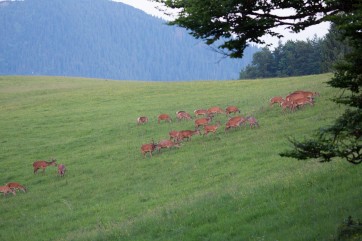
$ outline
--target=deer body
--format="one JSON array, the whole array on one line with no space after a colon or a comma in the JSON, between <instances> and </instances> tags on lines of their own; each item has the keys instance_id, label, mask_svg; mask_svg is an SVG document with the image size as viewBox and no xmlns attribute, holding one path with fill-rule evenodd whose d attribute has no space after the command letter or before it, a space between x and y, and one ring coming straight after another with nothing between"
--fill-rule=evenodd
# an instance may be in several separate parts
<instances>
[{"instance_id":1,"label":"deer body","mask_svg":"<svg viewBox=\"0 0 362 241\"><path fill-rule=\"evenodd\" d=\"M47 161L39 160L34 162L33 164L34 170L34 174L36 174L39 169L43 169L43 173L44 173L47 166L57 166L56 160L54 158L53 160L49 162Z\"/></svg>"}]
</instances>

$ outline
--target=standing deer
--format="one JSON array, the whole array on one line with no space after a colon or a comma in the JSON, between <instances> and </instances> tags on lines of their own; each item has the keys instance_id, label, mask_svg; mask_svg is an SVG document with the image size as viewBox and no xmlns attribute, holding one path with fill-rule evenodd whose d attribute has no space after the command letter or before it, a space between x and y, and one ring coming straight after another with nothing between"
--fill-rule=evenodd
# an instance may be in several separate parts
<instances>
[{"instance_id":1,"label":"standing deer","mask_svg":"<svg viewBox=\"0 0 362 241\"><path fill-rule=\"evenodd\" d=\"M61 164L59 164L58 167L58 174L62 177L65 175L66 169L65 165Z\"/></svg>"},{"instance_id":2,"label":"standing deer","mask_svg":"<svg viewBox=\"0 0 362 241\"><path fill-rule=\"evenodd\" d=\"M43 169L43 173L45 172L45 168L48 166L57 166L56 160L55 159L51 159L53 160L49 162L48 161L40 160L34 162L33 164L34 170L34 174L38 173L37 172L40 168Z\"/></svg>"},{"instance_id":3,"label":"standing deer","mask_svg":"<svg viewBox=\"0 0 362 241\"><path fill-rule=\"evenodd\" d=\"M172 122L172 121L171 117L167 114L160 114L158 117L158 122L159 124L161 120L167 121L168 122Z\"/></svg>"},{"instance_id":4,"label":"standing deer","mask_svg":"<svg viewBox=\"0 0 362 241\"><path fill-rule=\"evenodd\" d=\"M204 132L203 134L204 136L211 132L214 133L215 133L221 124L219 120L216 124L217 125L205 125L204 128Z\"/></svg>"},{"instance_id":5,"label":"standing deer","mask_svg":"<svg viewBox=\"0 0 362 241\"><path fill-rule=\"evenodd\" d=\"M145 158L146 156L147 155L145 154L150 153L150 157L152 158L152 152L156 149L157 145L158 144L154 143L153 139L152 142L152 143L147 144L143 144L141 147L141 152Z\"/></svg>"},{"instance_id":6,"label":"standing deer","mask_svg":"<svg viewBox=\"0 0 362 241\"><path fill-rule=\"evenodd\" d=\"M172 141L167 139L165 140L161 140L157 145L158 152L161 152L159 151L163 148L168 148L175 147L179 148L180 146L180 144L176 143L175 143Z\"/></svg>"}]
</instances>

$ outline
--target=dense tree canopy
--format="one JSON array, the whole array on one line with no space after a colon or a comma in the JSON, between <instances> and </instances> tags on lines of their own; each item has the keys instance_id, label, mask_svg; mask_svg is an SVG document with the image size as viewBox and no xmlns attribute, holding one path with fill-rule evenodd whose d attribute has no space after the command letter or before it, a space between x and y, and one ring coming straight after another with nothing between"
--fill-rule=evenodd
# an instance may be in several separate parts
<instances>
[{"instance_id":1,"label":"dense tree canopy","mask_svg":"<svg viewBox=\"0 0 362 241\"><path fill-rule=\"evenodd\" d=\"M252 63L240 72L240 79L250 79L272 77L280 77L316 74L331 72L333 66L336 61L341 59L350 51L347 42L341 40L341 34L336 29L335 25L331 25L329 32L325 37L321 38L314 37L313 39L308 39L305 41L298 40L296 41L288 40L285 44L279 43L278 47L272 50L266 47L253 55Z\"/></svg>"},{"instance_id":2,"label":"dense tree canopy","mask_svg":"<svg viewBox=\"0 0 362 241\"><path fill-rule=\"evenodd\" d=\"M347 111L335 121L334 125L318 130L314 139L299 142L295 140L291 140L294 146L294 150L288 151L280 155L301 159L317 158L323 161L329 161L333 158L340 157L354 164L362 163L362 96L360 90L362 83L362 0L294 0L290 1L280 0L207 0L153 0L160 2L171 8L179 8L180 12L176 19L169 23L187 28L194 37L203 39L207 44L218 44L218 48L231 57L242 57L245 47L250 43L264 43L260 37L267 35L282 37L279 33L275 31L275 27L283 26L295 32L299 32L307 27L326 21L330 21L336 24L336 28L349 43L352 51L337 65L335 75L329 83L330 86L341 89L344 94L338 97L333 101L347 105ZM291 14L282 11L284 10L293 10ZM262 57L268 58L268 52Z\"/></svg>"},{"instance_id":3,"label":"dense tree canopy","mask_svg":"<svg viewBox=\"0 0 362 241\"><path fill-rule=\"evenodd\" d=\"M244 48L250 43L264 44L265 42L260 38L265 35L281 37L283 36L274 28L279 27L284 27L296 32L303 30L308 27L328 20L330 16L335 16L339 14L353 11L353 5L358 0L346 0L342 1L332 0L295 0L291 1L277 0L210 0L206 1L202 0L155 0L153 1L163 2L167 7L180 9L179 16L169 24L174 24L188 29L194 37L204 39L207 44L216 44L218 40L222 40L218 47L231 57L242 57Z\"/></svg>"}]
</instances>

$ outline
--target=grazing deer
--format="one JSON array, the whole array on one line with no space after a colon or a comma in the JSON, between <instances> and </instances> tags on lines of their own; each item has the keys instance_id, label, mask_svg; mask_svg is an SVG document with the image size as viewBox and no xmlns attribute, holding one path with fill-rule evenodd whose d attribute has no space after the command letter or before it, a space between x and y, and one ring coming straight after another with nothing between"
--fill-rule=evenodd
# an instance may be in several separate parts
<instances>
[{"instance_id":1,"label":"grazing deer","mask_svg":"<svg viewBox=\"0 0 362 241\"><path fill-rule=\"evenodd\" d=\"M212 115L220 113L224 113L224 110L219 107L215 106L216 107L212 107L207 110L208 111L208 115Z\"/></svg>"},{"instance_id":2,"label":"grazing deer","mask_svg":"<svg viewBox=\"0 0 362 241\"><path fill-rule=\"evenodd\" d=\"M184 111L178 111L177 113L176 111L176 116L179 121L183 119L189 120L192 119L191 115L188 113Z\"/></svg>"},{"instance_id":3,"label":"grazing deer","mask_svg":"<svg viewBox=\"0 0 362 241\"><path fill-rule=\"evenodd\" d=\"M205 125L204 127L204 131L203 136L204 136L211 132L214 133L215 133L221 124L219 120L216 124L217 125Z\"/></svg>"},{"instance_id":4,"label":"grazing deer","mask_svg":"<svg viewBox=\"0 0 362 241\"><path fill-rule=\"evenodd\" d=\"M43 173L45 172L45 168L48 166L57 166L56 160L55 159L51 159L53 160L49 162L48 161L40 160L34 162L33 164L34 170L34 174L38 173L37 172L40 168L43 169Z\"/></svg>"},{"instance_id":5,"label":"grazing deer","mask_svg":"<svg viewBox=\"0 0 362 241\"><path fill-rule=\"evenodd\" d=\"M271 98L270 101L270 107L272 107L275 103L279 103L280 106L284 100L285 101L283 98L284 97L278 96Z\"/></svg>"},{"instance_id":6,"label":"grazing deer","mask_svg":"<svg viewBox=\"0 0 362 241\"><path fill-rule=\"evenodd\" d=\"M143 155L145 159L147 153L150 153L150 157L152 158L152 152L156 149L157 145L157 143L154 143L153 139L152 142L152 143L147 144L143 144L141 147L141 152Z\"/></svg>"},{"instance_id":7,"label":"grazing deer","mask_svg":"<svg viewBox=\"0 0 362 241\"><path fill-rule=\"evenodd\" d=\"M195 129L199 128L200 126L204 126L208 124L210 121L211 123L212 117L213 116L208 116L210 117L207 117L196 119L194 123L195 123Z\"/></svg>"},{"instance_id":8,"label":"grazing deer","mask_svg":"<svg viewBox=\"0 0 362 241\"><path fill-rule=\"evenodd\" d=\"M59 164L58 167L58 174L62 177L65 175L66 169L65 165L61 164Z\"/></svg>"},{"instance_id":9,"label":"grazing deer","mask_svg":"<svg viewBox=\"0 0 362 241\"><path fill-rule=\"evenodd\" d=\"M196 109L198 110L194 110L195 117L199 116L200 115L206 116L208 113L209 112L205 109Z\"/></svg>"},{"instance_id":10,"label":"grazing deer","mask_svg":"<svg viewBox=\"0 0 362 241\"><path fill-rule=\"evenodd\" d=\"M250 128L257 127L259 127L258 121L255 119L255 117L250 116L246 118L249 124Z\"/></svg>"},{"instance_id":11,"label":"grazing deer","mask_svg":"<svg viewBox=\"0 0 362 241\"><path fill-rule=\"evenodd\" d=\"M16 194L15 190L14 190L9 187L5 185L6 186L0 186L0 192L2 192L4 196L8 194L8 193L12 193L13 195L17 195Z\"/></svg>"},{"instance_id":12,"label":"grazing deer","mask_svg":"<svg viewBox=\"0 0 362 241\"><path fill-rule=\"evenodd\" d=\"M229 106L227 107L225 113L226 111L226 116L230 115L231 113L235 113L234 114L238 112L239 114L240 112L240 110L235 106Z\"/></svg>"},{"instance_id":13,"label":"grazing deer","mask_svg":"<svg viewBox=\"0 0 362 241\"><path fill-rule=\"evenodd\" d=\"M230 118L226 124L225 131L231 128L235 128L240 126L242 123L246 121L246 119L245 118L240 116L235 116L237 117Z\"/></svg>"},{"instance_id":14,"label":"grazing deer","mask_svg":"<svg viewBox=\"0 0 362 241\"><path fill-rule=\"evenodd\" d=\"M160 114L158 117L158 122L159 124L161 120L167 121L168 122L172 122L172 121L171 117L167 114Z\"/></svg>"},{"instance_id":15,"label":"grazing deer","mask_svg":"<svg viewBox=\"0 0 362 241\"><path fill-rule=\"evenodd\" d=\"M157 145L158 152L160 152L161 149L164 148L178 147L179 149L180 145L181 144L175 143L173 141L169 140L161 140Z\"/></svg>"},{"instance_id":16,"label":"grazing deer","mask_svg":"<svg viewBox=\"0 0 362 241\"><path fill-rule=\"evenodd\" d=\"M21 191L20 190L24 192L28 192L27 191L26 187L25 187L20 184L16 182L9 182L11 183L7 183L6 186L7 186L11 189L13 190L17 190Z\"/></svg>"},{"instance_id":17,"label":"grazing deer","mask_svg":"<svg viewBox=\"0 0 362 241\"><path fill-rule=\"evenodd\" d=\"M148 118L149 117L143 116L137 118L137 123L138 125L147 123L148 122Z\"/></svg>"},{"instance_id":18,"label":"grazing deer","mask_svg":"<svg viewBox=\"0 0 362 241\"><path fill-rule=\"evenodd\" d=\"M181 136L179 131L175 131L173 130L169 132L170 140L173 140L175 142L179 142L181 140Z\"/></svg>"},{"instance_id":19,"label":"grazing deer","mask_svg":"<svg viewBox=\"0 0 362 241\"><path fill-rule=\"evenodd\" d=\"M199 130L193 130L195 131L189 130L183 130L181 131L180 132L181 140L186 139L187 139L187 141L191 140L191 137L196 134L200 135L201 134Z\"/></svg>"}]
</instances>

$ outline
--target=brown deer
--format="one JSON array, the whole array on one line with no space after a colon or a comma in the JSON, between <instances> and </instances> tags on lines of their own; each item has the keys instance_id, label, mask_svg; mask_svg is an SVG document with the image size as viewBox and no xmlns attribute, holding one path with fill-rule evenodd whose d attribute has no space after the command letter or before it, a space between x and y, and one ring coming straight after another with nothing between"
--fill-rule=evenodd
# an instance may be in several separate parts
<instances>
[{"instance_id":1,"label":"brown deer","mask_svg":"<svg viewBox=\"0 0 362 241\"><path fill-rule=\"evenodd\" d=\"M231 118L230 118L226 124L225 131L231 129L229 128L234 128L239 127L242 123L246 121L247 120L243 117L239 116Z\"/></svg>"},{"instance_id":2,"label":"brown deer","mask_svg":"<svg viewBox=\"0 0 362 241\"><path fill-rule=\"evenodd\" d=\"M205 125L204 127L204 131L203 136L204 136L211 132L214 133L215 133L221 124L219 120L216 124L217 125Z\"/></svg>"},{"instance_id":3,"label":"brown deer","mask_svg":"<svg viewBox=\"0 0 362 241\"><path fill-rule=\"evenodd\" d=\"M43 174L45 171L46 167L51 166L57 166L56 160L55 159L51 159L53 160L49 162L48 161L40 160L35 161L33 164L34 170L34 174L38 173L37 172L40 168L43 169Z\"/></svg>"},{"instance_id":4,"label":"brown deer","mask_svg":"<svg viewBox=\"0 0 362 241\"><path fill-rule=\"evenodd\" d=\"M7 183L6 186L7 186L11 189L13 190L17 190L21 191L20 190L24 192L28 192L27 191L26 187L25 187L20 184L16 182L9 182L11 183Z\"/></svg>"},{"instance_id":5,"label":"brown deer","mask_svg":"<svg viewBox=\"0 0 362 241\"><path fill-rule=\"evenodd\" d=\"M186 139L187 139L187 141L191 140L191 138L192 136L197 134L199 135L201 134L199 130L193 130L195 131L189 130L183 130L179 132L181 133L180 134L181 140Z\"/></svg>"},{"instance_id":6,"label":"brown deer","mask_svg":"<svg viewBox=\"0 0 362 241\"><path fill-rule=\"evenodd\" d=\"M196 119L194 123L195 123L195 129L199 128L200 126L204 126L208 124L212 119L212 116L208 116L210 117L207 117Z\"/></svg>"},{"instance_id":7,"label":"brown deer","mask_svg":"<svg viewBox=\"0 0 362 241\"><path fill-rule=\"evenodd\" d=\"M240 110L235 106L229 106L227 107L225 113L226 111L226 116L230 115L231 113L235 113L234 114L238 112L239 114L240 112Z\"/></svg>"},{"instance_id":8,"label":"brown deer","mask_svg":"<svg viewBox=\"0 0 362 241\"><path fill-rule=\"evenodd\" d=\"M66 169L65 165L61 164L59 164L58 167L58 174L62 177L65 175Z\"/></svg>"},{"instance_id":9,"label":"brown deer","mask_svg":"<svg viewBox=\"0 0 362 241\"><path fill-rule=\"evenodd\" d=\"M251 116L247 117L246 119L249 124L250 128L256 127L260 127L259 126L258 122L255 117Z\"/></svg>"},{"instance_id":10,"label":"brown deer","mask_svg":"<svg viewBox=\"0 0 362 241\"><path fill-rule=\"evenodd\" d=\"M147 153L150 153L150 157L152 158L152 152L156 149L157 145L157 143L154 143L153 139L152 142L152 143L147 144L143 144L141 147L141 152L143 155L145 159Z\"/></svg>"},{"instance_id":11,"label":"brown deer","mask_svg":"<svg viewBox=\"0 0 362 241\"><path fill-rule=\"evenodd\" d=\"M175 142L179 142L181 140L181 136L179 131L178 131L173 130L169 132L170 140L173 140Z\"/></svg>"},{"instance_id":12,"label":"brown deer","mask_svg":"<svg viewBox=\"0 0 362 241\"><path fill-rule=\"evenodd\" d=\"M279 103L280 106L281 104L284 100L283 97L279 96L276 96L270 99L270 107L272 107L275 103Z\"/></svg>"},{"instance_id":13,"label":"brown deer","mask_svg":"<svg viewBox=\"0 0 362 241\"><path fill-rule=\"evenodd\" d=\"M215 106L216 107L212 107L207 110L208 114L208 115L212 115L220 113L224 113L224 110L219 107Z\"/></svg>"},{"instance_id":14,"label":"brown deer","mask_svg":"<svg viewBox=\"0 0 362 241\"><path fill-rule=\"evenodd\" d=\"M294 111L296 107L295 103L291 100L284 100L281 104L281 106L284 113L287 108L291 110L292 111Z\"/></svg>"},{"instance_id":15,"label":"brown deer","mask_svg":"<svg viewBox=\"0 0 362 241\"><path fill-rule=\"evenodd\" d=\"M208 113L209 112L205 109L196 109L198 110L194 110L195 117L199 116L200 115L206 116Z\"/></svg>"},{"instance_id":16,"label":"brown deer","mask_svg":"<svg viewBox=\"0 0 362 241\"><path fill-rule=\"evenodd\" d=\"M161 120L167 121L168 122L172 122L172 121L171 117L167 114L160 114L158 117L158 122L159 124Z\"/></svg>"},{"instance_id":17,"label":"brown deer","mask_svg":"<svg viewBox=\"0 0 362 241\"><path fill-rule=\"evenodd\" d=\"M176 143L172 142L174 141L168 140L161 140L157 145L157 149L159 153L161 149L166 148L176 147L179 148L180 146L180 144Z\"/></svg>"},{"instance_id":18,"label":"brown deer","mask_svg":"<svg viewBox=\"0 0 362 241\"><path fill-rule=\"evenodd\" d=\"M179 121L183 119L189 120L192 119L191 115L188 113L184 111L180 111L176 112L176 117Z\"/></svg>"},{"instance_id":19,"label":"brown deer","mask_svg":"<svg viewBox=\"0 0 362 241\"><path fill-rule=\"evenodd\" d=\"M15 190L14 190L9 187L5 185L6 186L0 186L0 192L2 192L4 196L8 194L8 193L12 193L13 195L17 195L16 194Z\"/></svg>"},{"instance_id":20,"label":"brown deer","mask_svg":"<svg viewBox=\"0 0 362 241\"><path fill-rule=\"evenodd\" d=\"M138 125L147 123L148 122L148 118L149 117L143 116L137 118L137 123Z\"/></svg>"}]
</instances>

